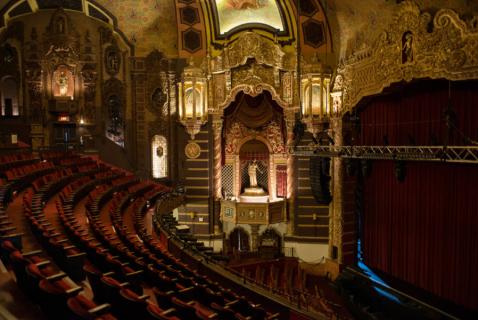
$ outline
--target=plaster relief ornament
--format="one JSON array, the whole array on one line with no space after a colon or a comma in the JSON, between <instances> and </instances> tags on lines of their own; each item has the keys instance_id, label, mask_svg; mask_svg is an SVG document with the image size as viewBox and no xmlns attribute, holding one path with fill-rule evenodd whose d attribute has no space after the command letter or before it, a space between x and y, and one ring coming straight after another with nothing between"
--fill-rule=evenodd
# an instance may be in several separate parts
<instances>
[{"instance_id":1,"label":"plaster relief ornament","mask_svg":"<svg viewBox=\"0 0 478 320\"><path fill-rule=\"evenodd\" d=\"M191 142L187 144L185 148L185 155L190 159L195 159L199 157L201 153L201 149L199 145L198 144L194 142Z\"/></svg>"},{"instance_id":2,"label":"plaster relief ornament","mask_svg":"<svg viewBox=\"0 0 478 320\"><path fill-rule=\"evenodd\" d=\"M405 32L403 36L402 58L402 63L408 63L413 62L413 34L410 32Z\"/></svg>"}]
</instances>

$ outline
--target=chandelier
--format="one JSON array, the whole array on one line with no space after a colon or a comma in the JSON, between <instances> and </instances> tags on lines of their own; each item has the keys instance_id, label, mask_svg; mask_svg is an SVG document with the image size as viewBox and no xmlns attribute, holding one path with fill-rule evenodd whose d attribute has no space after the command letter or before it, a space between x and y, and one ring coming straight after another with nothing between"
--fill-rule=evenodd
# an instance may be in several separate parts
<instances>
[{"instance_id":1,"label":"chandelier","mask_svg":"<svg viewBox=\"0 0 478 320\"><path fill-rule=\"evenodd\" d=\"M302 121L306 126L308 131L315 135L327 128L330 118L332 114L331 105L330 85L332 73L330 69L326 67L316 59L312 63L304 65L300 79L301 107Z\"/></svg>"},{"instance_id":2,"label":"chandelier","mask_svg":"<svg viewBox=\"0 0 478 320\"><path fill-rule=\"evenodd\" d=\"M182 78L179 84L179 120L185 127L192 140L194 140L195 135L200 131L201 126L205 124L207 120L207 78L201 68L195 67L192 59L189 65L184 70L182 74Z\"/></svg>"}]
</instances>

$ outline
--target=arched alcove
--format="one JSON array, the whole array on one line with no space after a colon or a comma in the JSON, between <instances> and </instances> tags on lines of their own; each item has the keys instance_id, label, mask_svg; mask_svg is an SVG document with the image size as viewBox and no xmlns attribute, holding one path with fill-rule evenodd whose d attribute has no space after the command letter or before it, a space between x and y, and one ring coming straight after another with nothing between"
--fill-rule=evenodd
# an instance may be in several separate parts
<instances>
[{"instance_id":1,"label":"arched alcove","mask_svg":"<svg viewBox=\"0 0 478 320\"><path fill-rule=\"evenodd\" d=\"M239 152L241 184L241 193L243 192L245 187L251 186L251 183L249 173L249 166L253 163L257 164L256 176L257 178L257 185L262 188L267 192L269 189L269 176L268 172L270 155L268 146L263 142L256 139L252 139L242 144Z\"/></svg>"},{"instance_id":2,"label":"arched alcove","mask_svg":"<svg viewBox=\"0 0 478 320\"><path fill-rule=\"evenodd\" d=\"M229 241L230 251L233 252L245 252L250 251L250 237L247 231L240 227L236 227L230 234L229 237Z\"/></svg>"},{"instance_id":3,"label":"arched alcove","mask_svg":"<svg viewBox=\"0 0 478 320\"><path fill-rule=\"evenodd\" d=\"M1 112L2 116L19 116L18 95L18 85L16 80L12 77L8 77L4 77L1 81L0 85L1 107Z\"/></svg>"}]
</instances>

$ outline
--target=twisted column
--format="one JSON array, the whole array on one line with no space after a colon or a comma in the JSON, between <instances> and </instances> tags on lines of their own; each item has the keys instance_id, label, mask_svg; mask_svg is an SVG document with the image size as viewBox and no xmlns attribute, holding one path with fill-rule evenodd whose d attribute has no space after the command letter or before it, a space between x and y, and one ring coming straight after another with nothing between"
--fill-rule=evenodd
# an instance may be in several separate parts
<instances>
[{"instance_id":1,"label":"twisted column","mask_svg":"<svg viewBox=\"0 0 478 320\"><path fill-rule=\"evenodd\" d=\"M214 194L216 199L222 199L222 183L221 179L222 165L221 161L222 157L222 144L221 146L222 139L221 134L222 130L223 120L219 119L214 119L212 124L214 136L214 174L213 172L214 178Z\"/></svg>"}]
</instances>

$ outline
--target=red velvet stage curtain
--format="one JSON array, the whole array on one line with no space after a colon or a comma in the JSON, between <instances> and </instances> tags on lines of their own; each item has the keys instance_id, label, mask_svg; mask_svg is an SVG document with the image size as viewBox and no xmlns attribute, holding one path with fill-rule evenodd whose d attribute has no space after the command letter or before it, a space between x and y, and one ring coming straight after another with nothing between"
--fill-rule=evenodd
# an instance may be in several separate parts
<instances>
[{"instance_id":1,"label":"red velvet stage curtain","mask_svg":"<svg viewBox=\"0 0 478 320\"><path fill-rule=\"evenodd\" d=\"M371 176L364 179L363 210L363 245L365 264L426 290L438 296L472 309L478 309L478 165L429 162L406 162L406 179L401 183L395 178L393 161L373 161ZM448 104L448 81L426 81L405 88L398 93L374 98L360 113L362 131L358 144L367 145L383 145L386 134L390 145L410 145L413 141L418 145L443 144L447 135L443 112ZM460 132L476 141L478 137L478 81L452 82L451 89L452 104L456 115L456 124ZM456 132L450 138L448 145L459 145L468 144L460 133Z\"/></svg>"},{"instance_id":2,"label":"red velvet stage curtain","mask_svg":"<svg viewBox=\"0 0 478 320\"><path fill-rule=\"evenodd\" d=\"M404 182L398 182L394 173L394 163L390 161L374 161L371 174L364 182L363 245L365 263L370 266L428 291L438 296L472 309L478 309L478 165L471 165L428 162L407 162L407 174Z\"/></svg>"},{"instance_id":3,"label":"red velvet stage curtain","mask_svg":"<svg viewBox=\"0 0 478 320\"><path fill-rule=\"evenodd\" d=\"M407 87L395 93L374 98L360 113L362 132L357 145L384 145L384 135L390 145L409 145L414 144L418 145L443 144L448 134L444 119L444 111L447 107L449 102L448 95L448 81L425 81ZM456 114L456 126L460 132L455 132L449 138L448 145L462 145L466 144L461 133L467 136L476 141L478 140L478 81L469 81L465 82L451 82L451 103Z\"/></svg>"}]
</instances>

